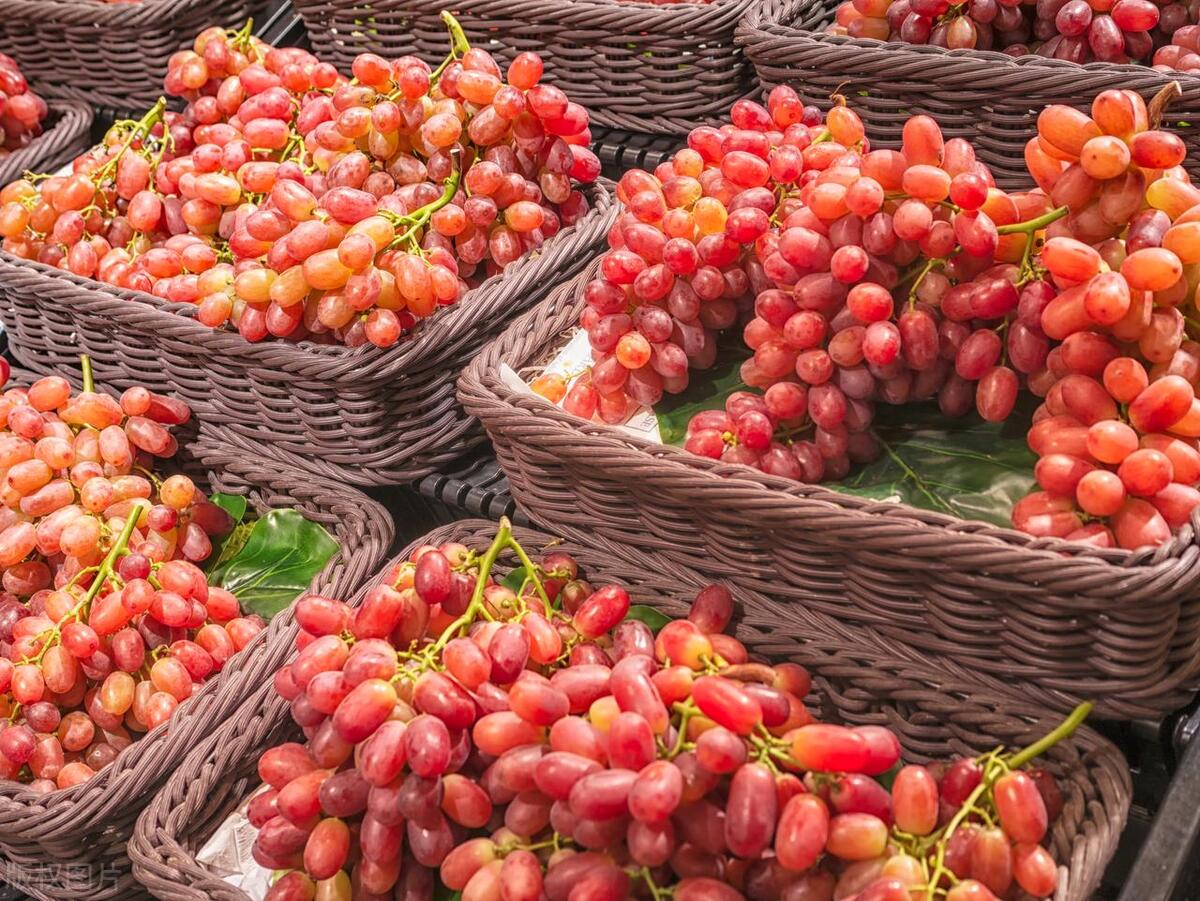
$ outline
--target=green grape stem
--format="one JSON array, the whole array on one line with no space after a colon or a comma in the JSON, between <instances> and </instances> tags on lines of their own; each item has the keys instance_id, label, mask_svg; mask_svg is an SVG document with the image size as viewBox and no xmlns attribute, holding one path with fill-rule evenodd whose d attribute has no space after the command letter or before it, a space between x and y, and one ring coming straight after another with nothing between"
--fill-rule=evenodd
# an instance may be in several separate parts
<instances>
[{"instance_id":1,"label":"green grape stem","mask_svg":"<svg viewBox=\"0 0 1200 901\"><path fill-rule=\"evenodd\" d=\"M670 901L674 896L674 892L672 888L668 886L661 887L657 885L649 868L644 866L639 869L627 871L634 878L640 878L645 884L649 890L654 901Z\"/></svg>"},{"instance_id":2,"label":"green grape stem","mask_svg":"<svg viewBox=\"0 0 1200 901\"><path fill-rule=\"evenodd\" d=\"M81 355L80 359L82 378L82 388L83 392L90 393L94 393L94 380L92 366L90 356L86 355Z\"/></svg>"},{"instance_id":3,"label":"green grape stem","mask_svg":"<svg viewBox=\"0 0 1200 901\"><path fill-rule=\"evenodd\" d=\"M127 121L114 124L113 129L119 126L130 127L130 131L124 142L113 156L99 169L91 177L94 183L98 185L106 178L114 174L119 161L132 146L134 142L149 135L154 126L162 121L166 106L166 97L161 97L141 119L135 121Z\"/></svg>"},{"instance_id":4,"label":"green grape stem","mask_svg":"<svg viewBox=\"0 0 1200 901\"><path fill-rule=\"evenodd\" d=\"M405 216L388 217L394 224L407 226L406 230L394 238L389 245L389 249L397 247L407 242L415 242L416 232L427 225L433 213L445 206L453 199L459 187L461 175L461 168L459 164L459 150L456 146L451 152L454 168L444 182L444 190L441 197Z\"/></svg>"},{"instance_id":5,"label":"green grape stem","mask_svg":"<svg viewBox=\"0 0 1200 901\"><path fill-rule=\"evenodd\" d=\"M431 75L431 85L436 83L445 69L453 62L458 59L470 49L470 45L462 26L450 12L444 10L441 14L441 19L446 26L451 40L451 49L449 54Z\"/></svg>"},{"instance_id":6,"label":"green grape stem","mask_svg":"<svg viewBox=\"0 0 1200 901\"><path fill-rule=\"evenodd\" d=\"M1030 235L1039 230L1066 216L1070 211L1068 207L1064 205L1054 209L1036 218L1022 222L998 226L997 231L998 235L1019 234Z\"/></svg>"},{"instance_id":7,"label":"green grape stem","mask_svg":"<svg viewBox=\"0 0 1200 901\"><path fill-rule=\"evenodd\" d=\"M1091 713L1094 705L1090 702L1085 702L1078 705L1066 719L1051 732L1008 759L1007 764L1010 769L1017 769L1025 765L1057 744L1073 735Z\"/></svg>"},{"instance_id":8,"label":"green grape stem","mask_svg":"<svg viewBox=\"0 0 1200 901\"><path fill-rule=\"evenodd\" d=\"M701 713L690 696L685 702L677 702L673 705L673 709L680 714L680 720L677 730L676 740L673 747L668 750L666 760L674 759L683 751L686 743L687 729L689 721L692 717Z\"/></svg>"},{"instance_id":9,"label":"green grape stem","mask_svg":"<svg viewBox=\"0 0 1200 901\"><path fill-rule=\"evenodd\" d=\"M45 643L35 657L22 659L17 665L40 664L48 650L60 641L63 626L85 614L90 608L91 604L108 580L114 576L114 566L118 559L126 552L128 543L139 518L140 506L131 510L118 537L103 560L96 569L96 576L83 598L46 633Z\"/></svg>"},{"instance_id":10,"label":"green grape stem","mask_svg":"<svg viewBox=\"0 0 1200 901\"><path fill-rule=\"evenodd\" d=\"M436 655L462 630L468 627L480 617L489 620L493 619L486 607L484 596L490 574L500 554L506 549L512 549L526 566L529 573L534 573L536 568L524 550L512 535L512 524L506 517L502 517L495 538L480 562L478 575L472 597L465 611L447 627L429 652L431 656ZM546 598L546 594L535 574L534 579L543 598Z\"/></svg>"},{"instance_id":11,"label":"green grape stem","mask_svg":"<svg viewBox=\"0 0 1200 901\"><path fill-rule=\"evenodd\" d=\"M981 815L991 823L991 817L980 805L980 801L989 796L996 781L1006 773L1024 766L1073 734L1085 720L1093 708L1092 702L1084 702L1077 706L1068 717L1052 731L1024 749L1006 758L995 751L982 757L983 775L980 782L944 828L919 843L926 848L935 845L937 852L926 890L926 901L934 901L943 879L953 879L955 875L945 868L945 853L950 839L967 818L973 814Z\"/></svg>"}]
</instances>

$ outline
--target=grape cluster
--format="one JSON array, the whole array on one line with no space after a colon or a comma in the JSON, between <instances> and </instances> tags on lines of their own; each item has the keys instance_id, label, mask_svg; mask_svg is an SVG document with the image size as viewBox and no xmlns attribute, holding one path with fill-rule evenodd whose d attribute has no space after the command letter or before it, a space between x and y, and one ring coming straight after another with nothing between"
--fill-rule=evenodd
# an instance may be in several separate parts
<instances>
[{"instance_id":1,"label":"grape cluster","mask_svg":"<svg viewBox=\"0 0 1200 901\"><path fill-rule=\"evenodd\" d=\"M178 448L170 428L185 423L191 414L183 403L135 386L116 399L89 389L74 394L65 378L49 376L0 396L0 465L5 473L0 491L0 712L8 719L0 733L0 777L29 782L33 791L46 792L80 783L113 761L136 737L167 720L179 704L264 627L260 617L243 617L235 595L210 585L197 565L212 553L211 536L227 533L233 524L226 513L208 501L184 474L160 478L155 472Z\"/></svg>"},{"instance_id":2,"label":"grape cluster","mask_svg":"<svg viewBox=\"0 0 1200 901\"><path fill-rule=\"evenodd\" d=\"M738 325L752 356L741 367L746 390L729 395L722 410L704 411L690 421L684 447L697 454L808 482L839 479L882 451L871 429L877 405L935 398L947 417L975 411L994 423L1010 417L1023 385L1046 400L1028 437L1039 456L1055 455L1036 474L1045 491L1016 507L1013 523L1029 533L1127 548L1160 544L1189 519L1200 498L1195 467L1167 468L1159 444L1196 452L1200 429L1200 344L1192 339L1184 311L1200 273L1200 193L1182 167L1187 148L1178 136L1152 126L1164 97L1149 107L1132 91L1100 93L1089 114L1061 105L1045 109L1025 150L1026 166L1039 187L1033 191L1002 192L966 140L946 140L932 118L915 115L904 124L900 150L871 150L860 117L838 104L822 119L812 116L790 88L777 87L764 106L740 100L728 125L695 129L686 147L652 173L627 172L620 189L625 211L613 229L596 278L586 286L581 324L589 336L595 365L572 385L539 383L538 390L577 415L615 423L687 385L686 368L711 365L719 333ZM1110 448L1097 455L1057 433L1117 420L1134 437L1123 490L1113 487L1125 458ZM1103 499L1076 498L1076 483L1107 486ZM1109 386L1102 381L1106 366L1120 357ZM1064 450L1077 461L1068 468L1057 455Z\"/></svg>"},{"instance_id":3,"label":"grape cluster","mask_svg":"<svg viewBox=\"0 0 1200 901\"><path fill-rule=\"evenodd\" d=\"M829 32L852 37L930 45L954 49L1000 50L1013 56L1032 54L1079 63L1098 61L1118 63L1149 62L1153 54L1155 65L1172 69L1180 54L1163 50L1179 38L1178 32L1198 21L1194 3L1151 0L1013 0L972 0L958 5L946 0L847 0L839 6Z\"/></svg>"},{"instance_id":4,"label":"grape cluster","mask_svg":"<svg viewBox=\"0 0 1200 901\"><path fill-rule=\"evenodd\" d=\"M1170 43L1157 49L1152 61L1155 68L1166 71L1174 71L1193 72L1200 71L1200 26L1193 24L1187 24L1173 31Z\"/></svg>"},{"instance_id":5,"label":"grape cluster","mask_svg":"<svg viewBox=\"0 0 1200 901\"><path fill-rule=\"evenodd\" d=\"M573 557L551 551L535 566L503 523L486 553L457 544L419 547L353 610L337 600L311 596L297 602L298 654L274 679L306 739L267 749L258 762L264 789L250 800L247 815L258 831L252 852L261 866L286 871L271 888L267 900L433 898L436 884L461 892L464 901L621 901L630 897L712 901L856 898L903 901L935 884L953 901L1005 897L1016 886L1035 897L1050 896L1058 879L1054 862L1040 843L1063 804L1055 781L1045 771L1021 769L1037 752L901 767L899 741L888 728L815 723L804 704L810 675L796 663L771 666L751 661L743 644L722 632L733 612L732 596L719 584L701 590L686 619L670 620L657 631L634 617L624 588L585 582ZM499 552L510 547L526 563L519 582L496 583L491 570ZM890 792L875 779L885 772L896 775Z\"/></svg>"},{"instance_id":6,"label":"grape cluster","mask_svg":"<svg viewBox=\"0 0 1200 901\"><path fill-rule=\"evenodd\" d=\"M0 159L25 146L42 133L42 124L49 112L44 100L28 88L27 82L14 59L6 54L0 53Z\"/></svg>"},{"instance_id":7,"label":"grape cluster","mask_svg":"<svg viewBox=\"0 0 1200 901\"><path fill-rule=\"evenodd\" d=\"M197 320L213 328L231 324L250 342L272 337L390 346L417 323L580 219L589 205L575 183L595 181L601 165L589 148L588 113L556 87L540 84L543 65L537 54L521 53L503 74L490 53L469 47L458 25L448 17L454 48L437 70L412 56L391 60L369 53L355 58L350 81L305 50L268 47L247 33L208 29L170 60L164 88L189 102L181 114L167 112L162 101L138 122L117 123L101 145L75 161L71 175L15 181L0 193L0 234L9 253L194 307Z\"/></svg>"},{"instance_id":8,"label":"grape cluster","mask_svg":"<svg viewBox=\"0 0 1200 901\"><path fill-rule=\"evenodd\" d=\"M842 105L816 121L789 87L774 88L765 107L743 100L734 107L729 127L696 129L687 147L651 175L629 172L622 180L627 211L616 224L598 277L587 286L582 324L588 332L595 362L588 379L577 380L562 402L566 410L618 422L638 404L651 404L686 385L685 377L662 378L661 360L672 354L698 368L710 364L715 354L715 333L736 323L743 295L755 297L742 333L754 356L741 367L746 385L766 391L762 398L736 393L722 412L700 414L690 425L688 447L697 453L808 481L844 476L852 462L872 459L880 450L869 432L876 400L892 404L937 396L946 412L957 416L976 404L987 419L1005 419L1016 400L1019 378L1000 358L1002 341L996 328L1018 305L1015 283L1031 220L1048 208L1044 195L1000 193L990 173L961 138L945 142L934 120L920 115L906 123L902 151L869 150L859 116ZM704 343L688 348L689 322L682 318L684 300L699 310L695 331ZM815 429L810 440L793 441L807 425ZM698 303L700 280L715 287Z\"/></svg>"},{"instance_id":9,"label":"grape cluster","mask_svg":"<svg viewBox=\"0 0 1200 901\"><path fill-rule=\"evenodd\" d=\"M1057 343L1029 385L1046 400L1035 414L1028 442L1040 458L1035 473L1044 492L1029 496L1014 509L1014 524L1028 532L1127 548L1160 544L1187 522L1199 503L1200 401L1193 391L1200 373L1200 346L1188 336L1185 309L1193 300L1196 263L1200 263L1200 191L1183 179L1156 174L1178 172L1187 150L1178 136L1148 128L1149 111L1132 92L1105 92L1095 100L1090 115L1058 105L1045 109L1026 153L1031 173L1069 215L1049 226L1039 259L1046 272L1037 306L1043 333Z\"/></svg>"}]
</instances>

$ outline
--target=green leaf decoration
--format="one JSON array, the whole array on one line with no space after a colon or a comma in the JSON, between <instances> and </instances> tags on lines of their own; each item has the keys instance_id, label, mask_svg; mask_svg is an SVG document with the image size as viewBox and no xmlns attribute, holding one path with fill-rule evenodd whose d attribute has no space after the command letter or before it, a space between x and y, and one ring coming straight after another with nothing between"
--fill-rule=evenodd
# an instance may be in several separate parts
<instances>
[{"instance_id":1,"label":"green leaf decoration","mask_svg":"<svg viewBox=\"0 0 1200 901\"><path fill-rule=\"evenodd\" d=\"M515 594L519 593L520 589L525 583L527 575L527 569L523 566L518 566L509 573L504 579L500 581L501 585L507 588Z\"/></svg>"},{"instance_id":2,"label":"green leaf decoration","mask_svg":"<svg viewBox=\"0 0 1200 901\"><path fill-rule=\"evenodd\" d=\"M212 503L229 514L235 523L240 523L244 518L248 508L248 503L245 496L222 493L215 493L209 498Z\"/></svg>"},{"instance_id":3,"label":"green leaf decoration","mask_svg":"<svg viewBox=\"0 0 1200 901\"><path fill-rule=\"evenodd\" d=\"M892 768L881 774L876 775L874 778L883 788L890 792L894 783L895 779L903 765L903 761L898 761Z\"/></svg>"},{"instance_id":4,"label":"green leaf decoration","mask_svg":"<svg viewBox=\"0 0 1200 901\"><path fill-rule=\"evenodd\" d=\"M671 622L671 618L653 607L642 605L631 605L625 619L641 621L650 627L652 631L656 633L664 627L667 623Z\"/></svg>"},{"instance_id":5,"label":"green leaf decoration","mask_svg":"<svg viewBox=\"0 0 1200 901\"><path fill-rule=\"evenodd\" d=\"M902 502L918 508L1006 527L1011 525L1012 504L1036 487L1033 472L1036 457L1028 448L1024 438L1032 415L1028 404L1022 404L1004 424L987 423L974 414L960 419L950 419L942 415L935 404L926 403L896 407L878 405L874 428L886 451L877 461L853 471L844 481L826 484L832 489L870 499Z\"/></svg>"},{"instance_id":6,"label":"green leaf decoration","mask_svg":"<svg viewBox=\"0 0 1200 901\"><path fill-rule=\"evenodd\" d=\"M217 584L229 562L241 552L248 540L258 520L240 522L226 535L221 538L215 555L210 557L208 569L210 583Z\"/></svg>"},{"instance_id":7,"label":"green leaf decoration","mask_svg":"<svg viewBox=\"0 0 1200 901\"><path fill-rule=\"evenodd\" d=\"M339 545L321 526L306 519L295 509L271 510L253 523L242 523L235 532L247 526L248 534L240 549L218 564L210 576L210 581L234 593L245 610L268 619L286 607L300 595L338 549Z\"/></svg>"},{"instance_id":8,"label":"green leaf decoration","mask_svg":"<svg viewBox=\"0 0 1200 901\"><path fill-rule=\"evenodd\" d=\"M688 423L698 413L705 410L723 409L726 398L735 391L748 390L740 378L741 363L751 355L738 334L735 341L726 342L720 349L714 365L706 370L693 370L689 376L689 385L685 391L677 395L665 395L655 407L662 443L681 447L686 437Z\"/></svg>"},{"instance_id":9,"label":"green leaf decoration","mask_svg":"<svg viewBox=\"0 0 1200 901\"><path fill-rule=\"evenodd\" d=\"M1036 487L1033 472L1036 456L1028 449L1025 437L1031 418L1035 399L1025 395L1011 417L1002 424L987 423L974 414L956 420L943 416L935 403L918 403L897 407L877 403L874 430L886 449L880 460L854 469L844 481L825 483L825 487L864 498L905 503L918 508L1006 527L1010 526L1012 505ZM682 445L690 419L700 411L722 408L727 397L736 390L747 390L740 378L740 365L747 355L746 347L725 345L712 369L695 373L685 393L666 397L656 406L662 443Z\"/></svg>"}]
</instances>

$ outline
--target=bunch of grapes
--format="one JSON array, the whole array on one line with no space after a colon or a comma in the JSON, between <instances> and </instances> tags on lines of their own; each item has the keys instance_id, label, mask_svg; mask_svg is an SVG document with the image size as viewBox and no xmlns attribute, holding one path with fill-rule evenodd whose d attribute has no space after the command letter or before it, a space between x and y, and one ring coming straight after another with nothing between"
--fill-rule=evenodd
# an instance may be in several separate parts
<instances>
[{"instance_id":1,"label":"bunch of grapes","mask_svg":"<svg viewBox=\"0 0 1200 901\"><path fill-rule=\"evenodd\" d=\"M1046 400L1035 415L1028 442L1040 458L1035 474L1044 491L1024 499L1014 510L1014 524L1028 532L1127 548L1160 544L1185 523L1199 503L1200 402L1193 391L1200 375L1200 346L1188 336L1186 309L1194 303L1194 286L1200 255L1200 192L1177 174L1187 149L1176 135L1147 128L1149 113L1139 97L1131 92L1108 92L1097 97L1090 115L1057 105L1040 114L1038 135L1026 150L1031 172L1069 215L1050 225L1039 259L1047 277L1039 283L1040 324L1044 334L1057 343L1029 385Z\"/></svg>"},{"instance_id":2,"label":"bunch of grapes","mask_svg":"<svg viewBox=\"0 0 1200 901\"><path fill-rule=\"evenodd\" d=\"M733 126L722 129L701 126L690 135L689 146L651 172L628 170L618 184L617 195L627 209L609 232L610 249L601 259L599 276L584 289L587 305L580 322L588 333L594 364L589 374L572 385L564 401L565 407L586 419L597 415L606 422L622 422L640 405L653 405L666 393L679 393L687 387L689 368L706 368L717 358L716 333L735 324L749 294L767 285L760 268L742 250L775 203L767 181L787 179L788 168L771 174L765 159L769 141L762 128L763 107L748 101L739 101L732 109ZM805 136L820 119L819 110L802 105L792 92L786 109L778 111L789 136ZM733 153L726 171L713 163L734 130L754 143Z\"/></svg>"},{"instance_id":3,"label":"bunch of grapes","mask_svg":"<svg viewBox=\"0 0 1200 901\"><path fill-rule=\"evenodd\" d=\"M601 167L588 145L588 113L557 88L540 83L543 66L537 54L521 53L503 74L490 53L469 47L457 23L447 16L453 40L452 54L436 70L412 56L393 60L362 53L352 64L353 81L298 48L269 48L247 33L209 29L171 59L165 89L189 101L182 114L166 112L163 100L139 121L117 123L100 146L75 161L71 175L17 181L0 191L0 229L4 249L19 256L179 303L194 304L197 320L216 329L230 323L250 342L273 337L390 346L419 322L579 220L589 205L575 184L595 181Z\"/></svg>"},{"instance_id":4,"label":"bunch of grapes","mask_svg":"<svg viewBox=\"0 0 1200 901\"><path fill-rule=\"evenodd\" d=\"M764 106L740 100L727 126L694 130L685 149L651 173L630 172L621 180L625 213L613 232L597 278L587 285L581 324L588 333L595 363L568 391L560 384L538 387L576 415L620 423L635 410L687 385L685 366L709 366L719 333L737 323L753 355L740 369L749 392L734 392L721 410L701 412L690 422L684 447L697 454L808 482L843 478L853 464L874 459L882 449L871 429L877 405L935 398L946 416L961 416L973 408L988 422L1009 418L1023 384L1047 401L1029 438L1039 456L1067 447L1079 459L1069 486L1058 459L1038 469L1048 494L1028 499L1014 511L1014 524L1027 532L1128 548L1160 544L1189 519L1199 497L1193 467L1163 468L1157 444L1200 439L1200 400L1191 412L1200 364L1184 311L1200 273L1200 193L1182 168L1187 148L1178 136L1154 127L1166 96L1148 106L1132 91L1109 90L1096 97L1091 115L1062 105L1045 109L1024 155L1037 190L1002 192L966 140L945 140L933 119L915 115L904 124L900 150L871 150L860 118L843 104L812 120L792 89L778 86ZM1123 462L1046 439L1047 431L1119 418L1149 445L1125 469L1156 460L1155 476L1131 480L1099 501L1078 501L1074 490L1088 467L1118 467ZM1106 390L1101 380L1106 365L1120 356L1124 381L1132 367L1144 374L1141 384ZM1116 472L1088 476L1082 485L1111 484ZM662 369L667 359L676 360L681 374ZM1116 389L1103 405L1089 398ZM1093 384L1080 401L1081 379Z\"/></svg>"},{"instance_id":5,"label":"bunch of grapes","mask_svg":"<svg viewBox=\"0 0 1200 901\"><path fill-rule=\"evenodd\" d=\"M921 115L906 123L902 151L869 150L860 118L843 105L822 120L808 113L790 87L773 89L766 107L741 100L726 129L696 129L687 147L654 173L627 173L622 184L640 186L609 242L619 245L602 258L599 277L587 286L582 325L587 329L596 365L568 391L562 405L579 415L620 422L638 404L654 404L665 390L679 391L687 379L663 379L660 360L672 354L699 368L712 362L716 332L736 321L741 291L755 298L744 319L743 338L755 355L742 366L742 380L765 395L730 397L725 413L701 414L691 425L688 447L702 455L758 466L768 472L814 481L845 475L852 460L870 460L879 450L869 432L875 399L894 404L937 395L948 413L959 415L976 403L987 419L1005 419L1016 400L1019 379L1002 361L998 329L1019 305L1015 283L1028 236L1049 204L1044 194L1004 194L964 140L944 141L935 122ZM698 307L704 353L686 353L689 322L680 319L679 298L694 300L696 281L710 278L722 292ZM665 260L690 247L691 273ZM811 441L791 441L807 424L816 428ZM722 304L720 318L703 316L713 304Z\"/></svg>"},{"instance_id":6,"label":"bunch of grapes","mask_svg":"<svg viewBox=\"0 0 1200 901\"><path fill-rule=\"evenodd\" d=\"M47 105L41 97L29 90L27 82L14 59L6 54L0 53L0 159L25 146L42 133L42 123L48 112Z\"/></svg>"},{"instance_id":7,"label":"bunch of grapes","mask_svg":"<svg viewBox=\"0 0 1200 901\"><path fill-rule=\"evenodd\" d=\"M1200 26L1193 24L1186 24L1171 33L1171 42L1161 47L1154 53L1153 64L1155 68L1165 71L1174 71L1193 72L1200 71Z\"/></svg>"},{"instance_id":8,"label":"bunch of grapes","mask_svg":"<svg viewBox=\"0 0 1200 901\"><path fill-rule=\"evenodd\" d=\"M1170 43L1178 30L1197 21L1193 3L1145 0L974 0L956 5L948 0L847 0L839 6L829 32L853 37L939 46L951 49L1000 50L1013 56L1032 54L1079 63L1098 61L1118 63L1149 62L1154 50ZM1170 68L1177 56L1167 53L1160 64Z\"/></svg>"},{"instance_id":9,"label":"bunch of grapes","mask_svg":"<svg viewBox=\"0 0 1200 901\"><path fill-rule=\"evenodd\" d=\"M89 389L73 394L67 380L51 375L25 389L11 388L0 397L0 504L0 713L8 720L0 730L0 777L28 782L34 791L45 792L81 783L110 763L138 736L167 720L178 706L265 626L260 617L243 617L234 594L210 585L196 564L211 555L210 537L230 531L230 517L205 499L188 477L176 474L161 479L154 471L178 449L170 429L189 419L187 406L139 387L130 388L118 400Z\"/></svg>"},{"instance_id":10,"label":"bunch of grapes","mask_svg":"<svg viewBox=\"0 0 1200 901\"><path fill-rule=\"evenodd\" d=\"M953 900L1005 898L1016 886L1033 897L1049 897L1057 882L1056 865L1041 843L1063 803L1050 774L1021 768L1087 715L1083 709L1033 751L902 767L900 742L888 728L815 723L804 704L810 677L800 665L754 663L741 643L722 632L733 612L732 596L719 584L701 590L686 619L670 620L657 631L630 616L630 599L623 587L583 582L574 558L552 551L535 566L502 523L493 546L482 554L459 544L420 547L355 609L320 596L297 602L298 654L274 679L306 741L271 747L258 760L264 789L249 802L248 818L259 831L252 852L263 867L285 871L266 896L270 900L432 898L438 883L472 901L620 901L631 897L710 901L844 898L907 901L915 892L938 891ZM492 580L492 563L509 546L525 561L524 579L516 590ZM890 792L875 777L895 773Z\"/></svg>"}]
</instances>

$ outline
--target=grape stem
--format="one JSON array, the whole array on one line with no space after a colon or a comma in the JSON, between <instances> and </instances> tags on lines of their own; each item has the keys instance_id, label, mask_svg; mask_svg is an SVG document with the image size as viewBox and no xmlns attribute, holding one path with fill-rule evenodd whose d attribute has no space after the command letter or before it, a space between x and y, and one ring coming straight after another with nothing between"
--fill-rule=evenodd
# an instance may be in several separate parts
<instances>
[{"instance_id":1,"label":"grape stem","mask_svg":"<svg viewBox=\"0 0 1200 901\"><path fill-rule=\"evenodd\" d=\"M471 600L462 615L447 627L429 652L430 656L436 655L461 630L469 626L480 616L488 620L493 620L484 603L484 595L491 571L500 554L506 549L512 549L532 576L535 585L549 608L549 600L544 588L536 574L537 569L521 546L512 536L512 526L507 517L502 517L495 537L490 547L481 559L479 571Z\"/></svg>"},{"instance_id":2,"label":"grape stem","mask_svg":"<svg viewBox=\"0 0 1200 901\"><path fill-rule=\"evenodd\" d=\"M449 11L442 11L441 18L449 33L451 40L451 49L449 54L431 75L431 84L435 84L445 69L464 54L471 49L469 42L461 25Z\"/></svg>"},{"instance_id":3,"label":"grape stem","mask_svg":"<svg viewBox=\"0 0 1200 901\"><path fill-rule=\"evenodd\" d=\"M89 355L81 355L82 391L89 393L94 393L94 381L91 361Z\"/></svg>"},{"instance_id":4,"label":"grape stem","mask_svg":"<svg viewBox=\"0 0 1200 901\"><path fill-rule=\"evenodd\" d=\"M1009 769L1016 769L1022 767L1054 746L1072 735L1086 719L1092 710L1094 705L1090 702L1083 702L1074 708L1071 714L1054 730L1016 754L1008 760Z\"/></svg>"},{"instance_id":5,"label":"grape stem","mask_svg":"<svg viewBox=\"0 0 1200 901\"><path fill-rule=\"evenodd\" d=\"M1084 721L1093 708L1092 702L1084 702L1077 706L1068 717L1053 730L1026 748L1006 759L994 751L983 759L983 778L945 827L929 838L936 844L937 850L933 871L929 879L926 896L927 901L933 901L943 878L953 878L953 874L945 868L944 861L946 849L950 838L971 814L982 815L990 824L991 816L979 806L979 802L989 793L997 780L1006 773L1024 766L1054 746L1072 735Z\"/></svg>"},{"instance_id":6,"label":"grape stem","mask_svg":"<svg viewBox=\"0 0 1200 901\"><path fill-rule=\"evenodd\" d=\"M633 876L641 878L648 888L654 901L668 901L675 896L672 888L668 887L659 887L654 880L651 872L648 867L644 866L633 872Z\"/></svg>"},{"instance_id":7,"label":"grape stem","mask_svg":"<svg viewBox=\"0 0 1200 901\"><path fill-rule=\"evenodd\" d=\"M417 231L427 225L432 215L451 201L458 190L462 168L458 165L460 149L456 147L450 152L455 166L449 176L445 179L443 193L439 198L408 215L396 218L394 223L408 226L405 231L393 239L389 244L389 248L394 248L406 242L415 242L415 235Z\"/></svg>"},{"instance_id":8,"label":"grape stem","mask_svg":"<svg viewBox=\"0 0 1200 901\"><path fill-rule=\"evenodd\" d=\"M997 231L998 235L1019 234L1029 235L1068 215L1070 211L1068 206L1063 205L1033 219L1022 222L998 226Z\"/></svg>"},{"instance_id":9,"label":"grape stem","mask_svg":"<svg viewBox=\"0 0 1200 901\"><path fill-rule=\"evenodd\" d=\"M114 173L118 164L124 153L128 151L134 142L149 135L152 128L161 121L166 108L166 97L160 97L147 113L140 119L135 122L130 120L114 124L114 129L118 126L127 127L131 126L129 134L117 152L99 169L92 176L92 181L98 185L103 180Z\"/></svg>"},{"instance_id":10,"label":"grape stem","mask_svg":"<svg viewBox=\"0 0 1200 901\"><path fill-rule=\"evenodd\" d=\"M668 750L666 759L673 759L683 751L686 742L687 726L692 716L700 713L694 702L690 697L686 702L677 702L672 706L680 715L680 722L678 727L676 740L673 747Z\"/></svg>"},{"instance_id":11,"label":"grape stem","mask_svg":"<svg viewBox=\"0 0 1200 901\"><path fill-rule=\"evenodd\" d=\"M1182 95L1182 89L1178 81L1171 81L1166 85L1153 97L1148 105L1148 123L1151 130L1159 127L1167 106Z\"/></svg>"},{"instance_id":12,"label":"grape stem","mask_svg":"<svg viewBox=\"0 0 1200 901\"><path fill-rule=\"evenodd\" d=\"M40 664L48 650L56 644L61 637L62 627L69 622L76 619L89 609L92 602L113 575L113 567L120 556L126 552L127 545L139 518L140 506L131 510L117 539L97 569L97 574L84 597L53 626L46 633L45 643L35 657L23 659L18 665Z\"/></svg>"}]
</instances>

